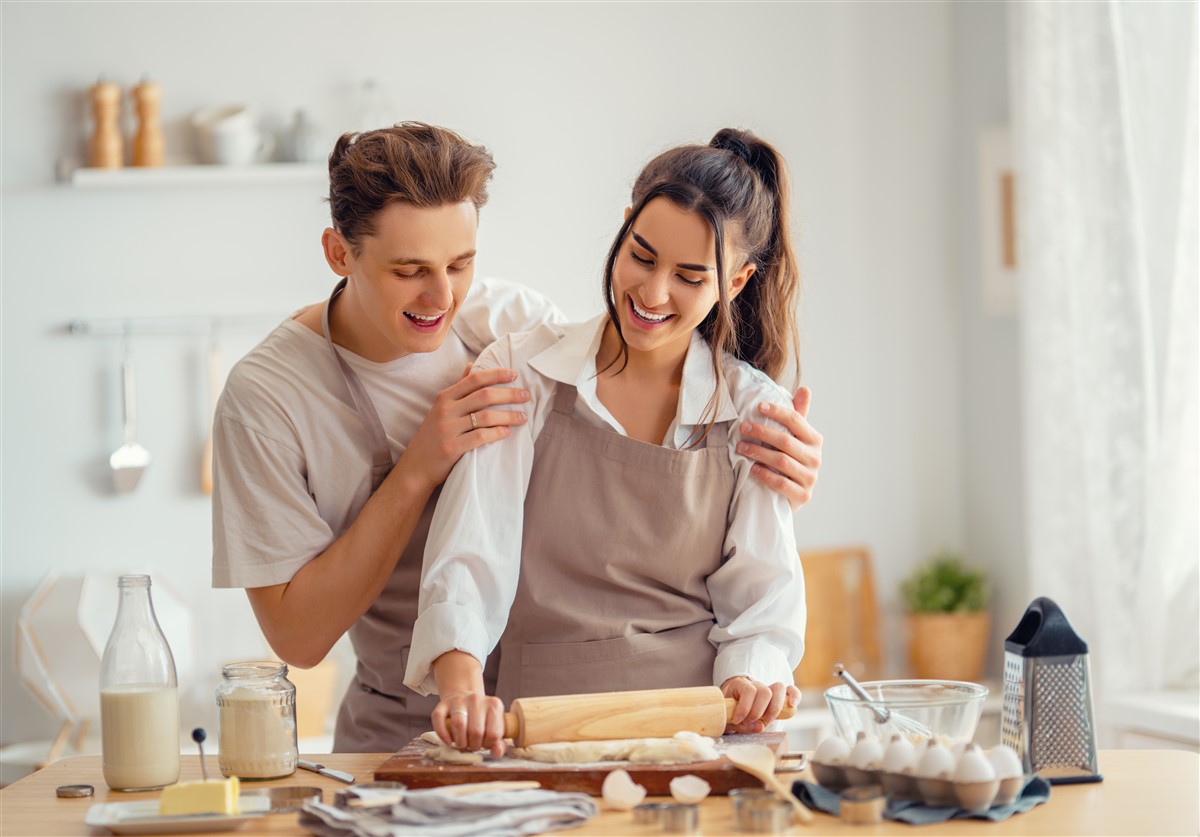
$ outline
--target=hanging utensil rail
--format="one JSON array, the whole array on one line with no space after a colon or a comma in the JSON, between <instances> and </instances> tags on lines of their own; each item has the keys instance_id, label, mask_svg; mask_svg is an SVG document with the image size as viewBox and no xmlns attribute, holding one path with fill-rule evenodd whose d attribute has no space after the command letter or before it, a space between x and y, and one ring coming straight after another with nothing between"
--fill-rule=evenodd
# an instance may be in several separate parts
<instances>
[{"instance_id":1,"label":"hanging utensil rail","mask_svg":"<svg viewBox=\"0 0 1200 837\"><path fill-rule=\"evenodd\" d=\"M237 331L259 331L264 333L285 318L283 314L261 314L257 315L228 315L210 316L79 319L70 321L67 325L68 334L79 336L183 335L206 336L215 332L230 333Z\"/></svg>"}]
</instances>

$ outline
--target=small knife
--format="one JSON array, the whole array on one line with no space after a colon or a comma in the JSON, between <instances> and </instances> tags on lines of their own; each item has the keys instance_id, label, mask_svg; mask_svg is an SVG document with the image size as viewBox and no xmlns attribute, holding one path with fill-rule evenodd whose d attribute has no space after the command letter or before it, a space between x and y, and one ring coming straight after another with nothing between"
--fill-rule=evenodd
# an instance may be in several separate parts
<instances>
[{"instance_id":1,"label":"small knife","mask_svg":"<svg viewBox=\"0 0 1200 837\"><path fill-rule=\"evenodd\" d=\"M297 765L302 768L348 784L354 784L356 780L354 776L345 772L331 769L326 767L322 764L304 760L298 760Z\"/></svg>"}]
</instances>

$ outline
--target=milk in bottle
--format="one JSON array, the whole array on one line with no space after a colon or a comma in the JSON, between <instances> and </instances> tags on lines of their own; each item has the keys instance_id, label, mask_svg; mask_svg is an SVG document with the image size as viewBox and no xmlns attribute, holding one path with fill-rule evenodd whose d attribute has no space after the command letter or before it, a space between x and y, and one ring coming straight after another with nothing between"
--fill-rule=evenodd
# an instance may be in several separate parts
<instances>
[{"instance_id":1,"label":"milk in bottle","mask_svg":"<svg viewBox=\"0 0 1200 837\"><path fill-rule=\"evenodd\" d=\"M104 779L111 789L129 791L159 788L178 781L180 769L180 747L178 693L175 668L172 654L155 616L150 596L150 577L146 575L123 575L118 582L120 599L117 617L102 658L100 682L102 764Z\"/></svg>"}]
</instances>

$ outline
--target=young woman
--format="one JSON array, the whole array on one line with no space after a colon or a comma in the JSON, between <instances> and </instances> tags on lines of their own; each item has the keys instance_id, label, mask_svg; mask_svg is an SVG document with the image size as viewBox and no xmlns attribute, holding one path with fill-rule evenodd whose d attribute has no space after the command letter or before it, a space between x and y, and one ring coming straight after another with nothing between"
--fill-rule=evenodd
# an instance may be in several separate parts
<instances>
[{"instance_id":1,"label":"young woman","mask_svg":"<svg viewBox=\"0 0 1200 837\"><path fill-rule=\"evenodd\" d=\"M625 219L609 252L603 278L608 313L579 326L550 325L499 340L482 354L476 368L513 368L531 395L524 409L529 418L506 444L482 447L463 456L448 478L428 536L419 606L405 680L410 689L442 696L431 717L436 731L455 746L500 750L503 703L519 696L717 684L738 701L733 720L738 731L759 731L799 696L791 675L802 654L805 613L803 581L787 501L754 480L739 450L745 421L761 417L760 402L778 413L789 407L789 394L774 382L796 355L794 308L798 277L788 226L788 188L782 159L772 147L748 132L725 129L706 146L684 145L654 158L638 176ZM501 650L497 697L485 695L481 664L498 642Z\"/></svg>"}]
</instances>

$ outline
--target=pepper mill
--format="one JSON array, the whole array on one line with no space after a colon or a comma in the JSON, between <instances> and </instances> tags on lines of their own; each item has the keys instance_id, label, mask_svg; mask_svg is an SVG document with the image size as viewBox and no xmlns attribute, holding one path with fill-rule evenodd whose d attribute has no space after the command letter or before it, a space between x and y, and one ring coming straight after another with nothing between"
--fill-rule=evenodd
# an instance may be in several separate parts
<instances>
[{"instance_id":1,"label":"pepper mill","mask_svg":"<svg viewBox=\"0 0 1200 837\"><path fill-rule=\"evenodd\" d=\"M163 134L159 121L159 105L161 94L160 86L144 77L141 82L131 90L139 123L133 140L132 165L140 167L160 167L164 165L165 147Z\"/></svg>"},{"instance_id":2,"label":"pepper mill","mask_svg":"<svg viewBox=\"0 0 1200 837\"><path fill-rule=\"evenodd\" d=\"M114 83L106 81L102 78L88 90L91 103L94 121L94 130L89 142L88 151L88 166L99 168L120 168L123 164L123 141L118 126L120 95L120 88Z\"/></svg>"}]
</instances>

